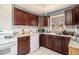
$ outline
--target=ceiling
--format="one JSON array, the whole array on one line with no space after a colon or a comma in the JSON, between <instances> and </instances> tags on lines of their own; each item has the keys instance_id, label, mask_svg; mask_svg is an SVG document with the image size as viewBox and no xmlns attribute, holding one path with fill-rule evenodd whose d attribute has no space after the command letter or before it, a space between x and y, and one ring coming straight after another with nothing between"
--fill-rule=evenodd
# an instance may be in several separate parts
<instances>
[{"instance_id":1,"label":"ceiling","mask_svg":"<svg viewBox=\"0 0 79 59\"><path fill-rule=\"evenodd\" d=\"M40 14L45 14L52 11L52 12L57 10L65 8L71 6L71 4L19 4L17 5L25 9L32 11L33 13Z\"/></svg>"}]
</instances>

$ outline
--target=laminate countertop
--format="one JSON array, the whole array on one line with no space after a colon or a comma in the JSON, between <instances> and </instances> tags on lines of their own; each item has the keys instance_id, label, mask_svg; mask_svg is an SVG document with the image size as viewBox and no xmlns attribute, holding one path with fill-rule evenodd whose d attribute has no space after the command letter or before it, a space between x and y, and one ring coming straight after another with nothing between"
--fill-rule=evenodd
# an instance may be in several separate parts
<instances>
[{"instance_id":1,"label":"laminate countertop","mask_svg":"<svg viewBox=\"0 0 79 59\"><path fill-rule=\"evenodd\" d=\"M67 35L63 35L52 33L39 33L42 34L54 35L59 36L70 37L75 37L73 36Z\"/></svg>"}]
</instances>

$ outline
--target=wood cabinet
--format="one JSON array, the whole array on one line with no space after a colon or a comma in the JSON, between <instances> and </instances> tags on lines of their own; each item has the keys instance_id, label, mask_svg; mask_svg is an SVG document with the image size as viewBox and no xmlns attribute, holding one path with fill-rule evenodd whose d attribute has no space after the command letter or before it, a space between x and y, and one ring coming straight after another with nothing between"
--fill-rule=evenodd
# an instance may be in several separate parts
<instances>
[{"instance_id":1,"label":"wood cabinet","mask_svg":"<svg viewBox=\"0 0 79 59\"><path fill-rule=\"evenodd\" d=\"M29 53L30 49L30 37L28 36L24 37L19 37L18 40L18 55L24 55L28 53Z\"/></svg>"},{"instance_id":2,"label":"wood cabinet","mask_svg":"<svg viewBox=\"0 0 79 59\"><path fill-rule=\"evenodd\" d=\"M49 16L43 16L43 26L48 26L48 24Z\"/></svg>"},{"instance_id":3,"label":"wood cabinet","mask_svg":"<svg viewBox=\"0 0 79 59\"><path fill-rule=\"evenodd\" d=\"M69 51L68 52L69 41L70 41L70 37L62 37L63 41L63 54L67 55Z\"/></svg>"},{"instance_id":4,"label":"wood cabinet","mask_svg":"<svg viewBox=\"0 0 79 59\"><path fill-rule=\"evenodd\" d=\"M25 21L25 14L22 10L15 8L14 9L14 25L25 25L26 24Z\"/></svg>"},{"instance_id":5,"label":"wood cabinet","mask_svg":"<svg viewBox=\"0 0 79 59\"><path fill-rule=\"evenodd\" d=\"M43 27L44 26L48 26L49 16L39 16L38 22L38 26L42 26Z\"/></svg>"},{"instance_id":6,"label":"wood cabinet","mask_svg":"<svg viewBox=\"0 0 79 59\"><path fill-rule=\"evenodd\" d=\"M73 25L74 24L72 18L73 17L72 14L72 9L68 9L70 10L66 10L65 13L65 25Z\"/></svg>"},{"instance_id":7,"label":"wood cabinet","mask_svg":"<svg viewBox=\"0 0 79 59\"><path fill-rule=\"evenodd\" d=\"M79 48L69 47L69 55L79 55Z\"/></svg>"},{"instance_id":8,"label":"wood cabinet","mask_svg":"<svg viewBox=\"0 0 79 59\"><path fill-rule=\"evenodd\" d=\"M40 46L43 46L49 49L53 50L62 54L67 55L68 53L68 48L70 37L65 37L52 35L43 34L41 35L40 36Z\"/></svg>"},{"instance_id":9,"label":"wood cabinet","mask_svg":"<svg viewBox=\"0 0 79 59\"><path fill-rule=\"evenodd\" d=\"M51 45L53 44L52 37L51 35L45 35L46 37L46 46L48 49L52 49L53 46Z\"/></svg>"},{"instance_id":10,"label":"wood cabinet","mask_svg":"<svg viewBox=\"0 0 79 59\"><path fill-rule=\"evenodd\" d=\"M40 39L39 42L40 44L38 45L43 46L44 44L44 34L41 34L39 38Z\"/></svg>"},{"instance_id":11,"label":"wood cabinet","mask_svg":"<svg viewBox=\"0 0 79 59\"><path fill-rule=\"evenodd\" d=\"M78 25L79 23L79 5L75 7L74 7L72 11L73 15L73 20L75 21L73 21L75 25Z\"/></svg>"},{"instance_id":12,"label":"wood cabinet","mask_svg":"<svg viewBox=\"0 0 79 59\"><path fill-rule=\"evenodd\" d=\"M17 8L14 8L14 25L22 25L33 26L37 26L38 24L38 16L35 15L24 11Z\"/></svg>"},{"instance_id":13,"label":"wood cabinet","mask_svg":"<svg viewBox=\"0 0 79 59\"><path fill-rule=\"evenodd\" d=\"M52 40L53 38L53 50L58 52L61 53L62 53L62 47L63 43L62 45L63 41L62 43L62 37L57 36L53 36Z\"/></svg>"},{"instance_id":14,"label":"wood cabinet","mask_svg":"<svg viewBox=\"0 0 79 59\"><path fill-rule=\"evenodd\" d=\"M31 14L29 14L29 19L30 23L29 21L30 26L38 26L38 16Z\"/></svg>"},{"instance_id":15,"label":"wood cabinet","mask_svg":"<svg viewBox=\"0 0 79 59\"><path fill-rule=\"evenodd\" d=\"M69 9L65 10L65 25L78 25L79 23L79 5L75 6L71 7L73 8L70 7Z\"/></svg>"}]
</instances>

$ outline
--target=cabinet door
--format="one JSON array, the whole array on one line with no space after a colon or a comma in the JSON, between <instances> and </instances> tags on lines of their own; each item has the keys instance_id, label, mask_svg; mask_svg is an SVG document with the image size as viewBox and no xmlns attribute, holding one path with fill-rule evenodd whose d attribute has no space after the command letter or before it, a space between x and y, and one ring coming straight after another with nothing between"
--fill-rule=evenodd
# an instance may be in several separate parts
<instances>
[{"instance_id":1,"label":"cabinet door","mask_svg":"<svg viewBox=\"0 0 79 59\"><path fill-rule=\"evenodd\" d=\"M48 16L44 16L43 19L43 26L48 26L48 19L49 17Z\"/></svg>"},{"instance_id":2,"label":"cabinet door","mask_svg":"<svg viewBox=\"0 0 79 59\"><path fill-rule=\"evenodd\" d=\"M53 37L53 50L58 52L62 53L62 38L57 36L55 37Z\"/></svg>"},{"instance_id":3,"label":"cabinet door","mask_svg":"<svg viewBox=\"0 0 79 59\"><path fill-rule=\"evenodd\" d=\"M72 16L73 18L72 13L72 9L68 9L70 10L66 10L65 13L65 25L73 25L73 20Z\"/></svg>"},{"instance_id":4,"label":"cabinet door","mask_svg":"<svg viewBox=\"0 0 79 59\"><path fill-rule=\"evenodd\" d=\"M25 22L28 27L30 25L29 21L30 23L29 18L29 13L27 12L25 12Z\"/></svg>"},{"instance_id":5,"label":"cabinet door","mask_svg":"<svg viewBox=\"0 0 79 59\"><path fill-rule=\"evenodd\" d=\"M79 24L79 5L73 9L73 16L74 24L77 25Z\"/></svg>"},{"instance_id":6,"label":"cabinet door","mask_svg":"<svg viewBox=\"0 0 79 59\"><path fill-rule=\"evenodd\" d=\"M24 55L28 53L29 53L30 49L30 38L28 37L22 37L18 38L18 54L20 55Z\"/></svg>"},{"instance_id":7,"label":"cabinet door","mask_svg":"<svg viewBox=\"0 0 79 59\"><path fill-rule=\"evenodd\" d=\"M44 42L44 35L42 33L40 36L40 42L39 40L40 46L43 46Z\"/></svg>"},{"instance_id":8,"label":"cabinet door","mask_svg":"<svg viewBox=\"0 0 79 59\"><path fill-rule=\"evenodd\" d=\"M67 55L68 53L68 49L70 38L71 37L62 37L63 41L63 54Z\"/></svg>"},{"instance_id":9,"label":"cabinet door","mask_svg":"<svg viewBox=\"0 0 79 59\"><path fill-rule=\"evenodd\" d=\"M39 16L38 25L39 26L48 26L48 18L50 17L46 16Z\"/></svg>"},{"instance_id":10,"label":"cabinet door","mask_svg":"<svg viewBox=\"0 0 79 59\"><path fill-rule=\"evenodd\" d=\"M52 45L53 41L51 37L51 35L45 35L46 37L46 47L50 49L52 49L53 45L52 47L53 43Z\"/></svg>"},{"instance_id":11,"label":"cabinet door","mask_svg":"<svg viewBox=\"0 0 79 59\"><path fill-rule=\"evenodd\" d=\"M37 24L38 21L37 16L32 14L29 14L30 26L37 26L38 22Z\"/></svg>"},{"instance_id":12,"label":"cabinet door","mask_svg":"<svg viewBox=\"0 0 79 59\"><path fill-rule=\"evenodd\" d=\"M25 25L25 15L23 11L16 8L14 8L14 25Z\"/></svg>"}]
</instances>

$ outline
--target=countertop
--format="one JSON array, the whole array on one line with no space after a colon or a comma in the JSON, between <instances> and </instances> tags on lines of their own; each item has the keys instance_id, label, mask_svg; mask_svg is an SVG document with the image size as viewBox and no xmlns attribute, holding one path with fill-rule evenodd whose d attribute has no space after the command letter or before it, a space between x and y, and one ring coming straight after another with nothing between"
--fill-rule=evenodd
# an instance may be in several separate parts
<instances>
[{"instance_id":1,"label":"countertop","mask_svg":"<svg viewBox=\"0 0 79 59\"><path fill-rule=\"evenodd\" d=\"M20 33L17 34L17 37L21 37L30 36L30 32L25 32L24 34Z\"/></svg>"},{"instance_id":2,"label":"countertop","mask_svg":"<svg viewBox=\"0 0 79 59\"><path fill-rule=\"evenodd\" d=\"M67 35L63 35L52 33L39 33L42 34L54 35L59 36L70 37L75 37L73 36Z\"/></svg>"}]
</instances>

